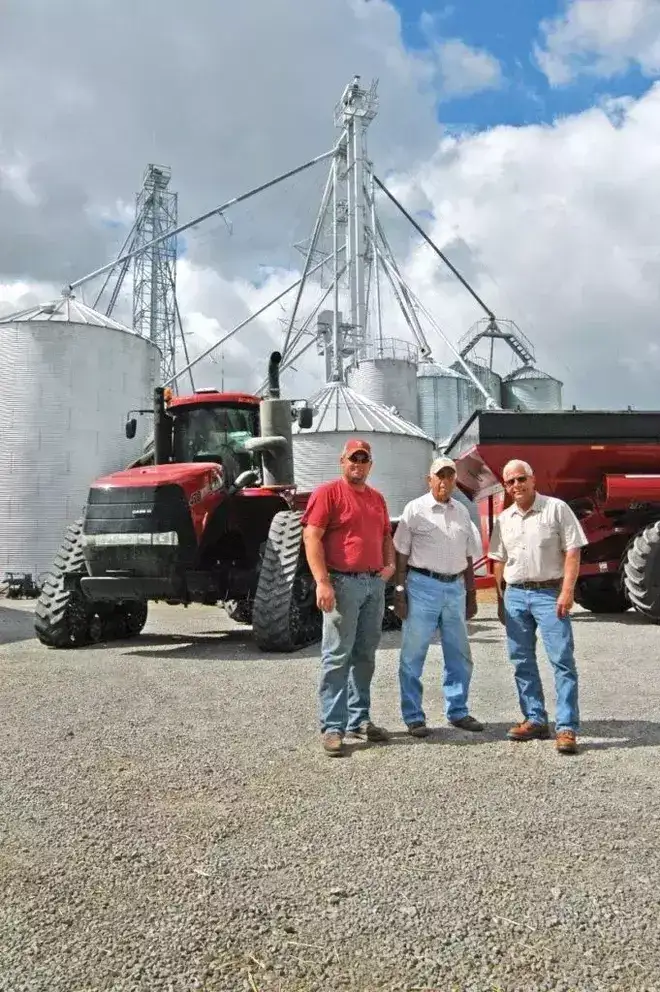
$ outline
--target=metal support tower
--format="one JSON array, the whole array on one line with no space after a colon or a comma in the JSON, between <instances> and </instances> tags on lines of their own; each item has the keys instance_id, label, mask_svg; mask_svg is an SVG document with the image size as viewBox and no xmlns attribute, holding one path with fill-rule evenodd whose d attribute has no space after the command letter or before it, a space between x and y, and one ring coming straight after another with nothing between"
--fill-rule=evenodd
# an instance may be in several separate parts
<instances>
[{"instance_id":1,"label":"metal support tower","mask_svg":"<svg viewBox=\"0 0 660 992\"><path fill-rule=\"evenodd\" d=\"M367 156L366 132L378 112L377 81L373 82L368 90L361 87L359 76L355 76L352 82L347 86L335 111L335 125L343 130L336 161L336 197L338 213L341 218L343 202L346 204L346 261L348 277L350 311L349 322L355 347L359 352L366 342L367 306L367 283L366 274L369 249L367 241L367 211L366 176L373 170Z\"/></svg>"},{"instance_id":2,"label":"metal support tower","mask_svg":"<svg viewBox=\"0 0 660 992\"><path fill-rule=\"evenodd\" d=\"M154 342L161 351L161 378L164 383L176 374L176 273L177 237L165 238L156 244L150 243L177 228L178 194L169 189L171 174L170 168L150 164L145 171L142 188L136 199L136 220L133 250L139 252L134 259L133 290L133 326L135 331Z\"/></svg>"}]
</instances>

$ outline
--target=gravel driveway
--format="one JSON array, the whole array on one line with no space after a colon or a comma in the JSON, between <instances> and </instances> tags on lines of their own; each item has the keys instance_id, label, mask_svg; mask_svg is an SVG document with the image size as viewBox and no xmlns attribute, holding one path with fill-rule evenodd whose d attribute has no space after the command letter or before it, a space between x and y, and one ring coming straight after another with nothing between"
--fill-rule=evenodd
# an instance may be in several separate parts
<instances>
[{"instance_id":1,"label":"gravel driveway","mask_svg":"<svg viewBox=\"0 0 660 992\"><path fill-rule=\"evenodd\" d=\"M577 613L575 630L582 681L583 751L576 757L558 756L550 742L508 743L504 733L518 713L500 627L487 604L471 627L475 667L471 709L489 725L483 736L447 728L439 701L437 652L429 665L426 681L429 716L438 730L425 742L406 738L399 718L396 675L398 634L383 637L374 689L374 718L396 732L390 746L354 747L346 759L330 760L321 752L316 727L317 650L259 658L246 629L235 626L217 609L156 607L139 641L75 652L49 652L32 639L32 605L0 603L0 989L4 992L169 992L242 992L378 992L415 989L442 992L642 992L660 989L660 721L660 630L631 615L612 619Z\"/></svg>"}]
</instances>

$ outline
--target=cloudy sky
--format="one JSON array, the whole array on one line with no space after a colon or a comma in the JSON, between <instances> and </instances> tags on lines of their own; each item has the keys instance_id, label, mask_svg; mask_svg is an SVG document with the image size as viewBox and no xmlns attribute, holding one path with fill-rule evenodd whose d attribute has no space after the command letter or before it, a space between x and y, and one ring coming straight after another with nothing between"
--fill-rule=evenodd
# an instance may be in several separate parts
<instances>
[{"instance_id":1,"label":"cloudy sky","mask_svg":"<svg viewBox=\"0 0 660 992\"><path fill-rule=\"evenodd\" d=\"M582 406L657 408L660 398L660 4L655 0L458 0L246 0L237 5L210 0L56 0L3 0L0 23L0 313L55 297L62 286L114 257L131 224L135 195L147 162L170 165L182 222L328 149L336 138L333 108L353 75L379 80L380 111L370 130L369 149L377 170L500 317L513 319L535 345L538 365L564 382L564 401ZM294 279L303 262L298 245L308 237L326 176L323 165L185 235L178 270L179 302L193 353L212 341ZM457 341L482 315L478 307L384 205L382 214L410 283L451 340ZM257 387L260 358L279 340L288 310L283 303L239 335L216 363L205 363L197 383ZM322 366L314 354L290 388L310 389ZM385 298L384 316L397 333L400 323ZM439 360L447 350L429 336ZM89 303L97 286L83 290Z\"/></svg>"}]
</instances>

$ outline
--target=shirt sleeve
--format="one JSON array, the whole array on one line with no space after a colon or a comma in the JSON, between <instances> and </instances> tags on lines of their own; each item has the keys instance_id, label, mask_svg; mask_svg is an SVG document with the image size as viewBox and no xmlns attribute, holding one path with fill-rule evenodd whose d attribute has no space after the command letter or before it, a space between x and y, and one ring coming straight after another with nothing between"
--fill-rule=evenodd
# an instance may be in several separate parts
<instances>
[{"instance_id":1,"label":"shirt sleeve","mask_svg":"<svg viewBox=\"0 0 660 992\"><path fill-rule=\"evenodd\" d=\"M383 513L384 517L383 532L383 536L385 537L391 534L391 527L390 516L386 500L381 494Z\"/></svg>"},{"instance_id":2,"label":"shirt sleeve","mask_svg":"<svg viewBox=\"0 0 660 992\"><path fill-rule=\"evenodd\" d=\"M467 555L472 558L474 562L482 558L483 556L483 545L479 531L471 518L469 519L470 533L468 541Z\"/></svg>"},{"instance_id":3,"label":"shirt sleeve","mask_svg":"<svg viewBox=\"0 0 660 992\"><path fill-rule=\"evenodd\" d=\"M558 506L558 521L559 525L562 551L565 552L585 547L589 542L577 518L574 513L568 505L562 501Z\"/></svg>"},{"instance_id":4,"label":"shirt sleeve","mask_svg":"<svg viewBox=\"0 0 660 992\"><path fill-rule=\"evenodd\" d=\"M398 522L393 541L395 550L402 555L409 555L412 547L412 535L409 524L410 516L409 504L404 507Z\"/></svg>"},{"instance_id":5,"label":"shirt sleeve","mask_svg":"<svg viewBox=\"0 0 660 992\"><path fill-rule=\"evenodd\" d=\"M332 514L332 506L330 498L330 492L328 486L321 486L312 492L301 520L302 526L309 526L318 527L325 530L330 522Z\"/></svg>"},{"instance_id":6,"label":"shirt sleeve","mask_svg":"<svg viewBox=\"0 0 660 992\"><path fill-rule=\"evenodd\" d=\"M490 538L488 556L489 558L498 561L507 561L507 556L506 549L503 542L499 517L494 522L493 529Z\"/></svg>"}]
</instances>

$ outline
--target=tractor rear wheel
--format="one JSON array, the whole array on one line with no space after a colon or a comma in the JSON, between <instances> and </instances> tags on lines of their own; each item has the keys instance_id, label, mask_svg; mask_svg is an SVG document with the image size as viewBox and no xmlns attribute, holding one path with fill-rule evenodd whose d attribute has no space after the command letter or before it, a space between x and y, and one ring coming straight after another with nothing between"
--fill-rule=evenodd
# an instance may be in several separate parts
<instances>
[{"instance_id":1,"label":"tractor rear wheel","mask_svg":"<svg viewBox=\"0 0 660 992\"><path fill-rule=\"evenodd\" d=\"M273 516L264 552L253 607L253 634L260 650L283 652L297 650L319 639L322 627L322 616L316 604L315 582L308 569L302 543L302 514L297 511L282 511Z\"/></svg>"},{"instance_id":2,"label":"tractor rear wheel","mask_svg":"<svg viewBox=\"0 0 660 992\"><path fill-rule=\"evenodd\" d=\"M660 521L656 521L642 529L628 547L624 562L624 580L626 592L632 606L651 621L660 623Z\"/></svg>"},{"instance_id":3,"label":"tractor rear wheel","mask_svg":"<svg viewBox=\"0 0 660 992\"><path fill-rule=\"evenodd\" d=\"M626 612L631 605L621 584L620 574L608 574L606 575L598 575L580 580L577 584L575 590L575 599L578 604L587 610L595 614L613 614Z\"/></svg>"}]
</instances>

